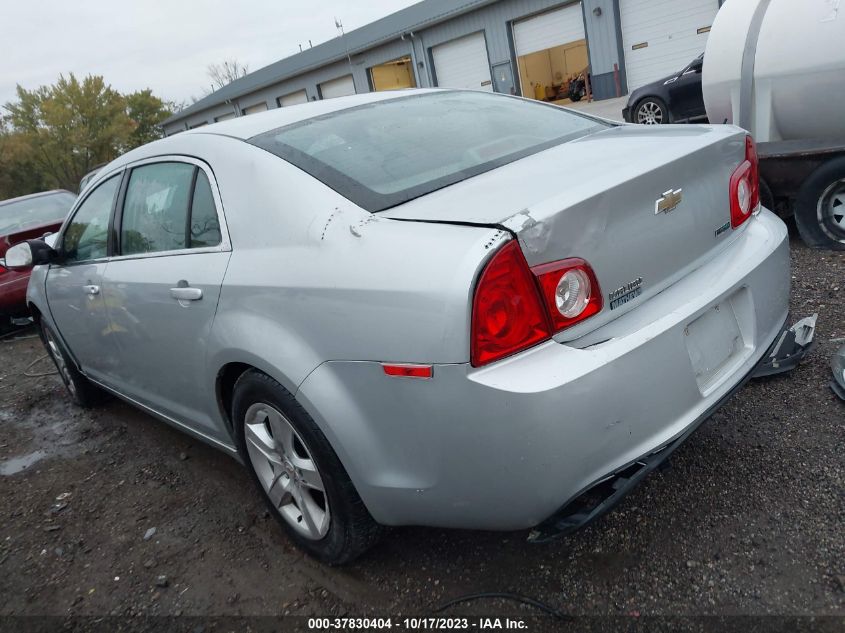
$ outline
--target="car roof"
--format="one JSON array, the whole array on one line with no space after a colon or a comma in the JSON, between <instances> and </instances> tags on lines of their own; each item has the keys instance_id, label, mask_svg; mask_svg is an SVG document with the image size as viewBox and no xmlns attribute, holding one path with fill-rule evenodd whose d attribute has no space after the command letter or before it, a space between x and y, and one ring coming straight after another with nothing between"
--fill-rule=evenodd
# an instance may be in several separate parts
<instances>
[{"instance_id":1,"label":"car roof","mask_svg":"<svg viewBox=\"0 0 845 633\"><path fill-rule=\"evenodd\" d=\"M61 189L56 189L54 190L44 191L8 199L4 200L0 200L0 206L24 201L50 195L63 194L61 193L69 194L75 197L77 195L67 190Z\"/></svg>"},{"instance_id":2,"label":"car roof","mask_svg":"<svg viewBox=\"0 0 845 633\"><path fill-rule=\"evenodd\" d=\"M228 138L243 141L278 128L305 120L371 103L375 103L423 93L446 92L441 89L411 89L360 94L277 108L262 112L196 128L168 136L133 149L118 157L98 171L85 186L81 194L111 177L118 170L136 161L173 153L177 154L190 153L195 144L191 141L213 138Z\"/></svg>"},{"instance_id":3,"label":"car roof","mask_svg":"<svg viewBox=\"0 0 845 633\"><path fill-rule=\"evenodd\" d=\"M275 108L259 113L228 120L191 129L181 133L186 135L201 134L217 134L247 139L262 133L312 118L362 105L404 97L414 94L420 94L444 91L435 89L406 89L401 90L367 93L329 99L290 106Z\"/></svg>"}]
</instances>

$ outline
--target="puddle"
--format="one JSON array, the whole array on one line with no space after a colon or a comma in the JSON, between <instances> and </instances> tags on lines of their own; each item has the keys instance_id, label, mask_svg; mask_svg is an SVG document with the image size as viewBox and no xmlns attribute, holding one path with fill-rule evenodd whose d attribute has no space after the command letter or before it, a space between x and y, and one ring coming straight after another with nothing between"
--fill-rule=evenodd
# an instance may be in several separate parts
<instances>
[{"instance_id":1,"label":"puddle","mask_svg":"<svg viewBox=\"0 0 845 633\"><path fill-rule=\"evenodd\" d=\"M3 446L5 455L0 456L0 477L19 475L45 458L62 457L72 457L84 449L80 444L80 416L68 410L71 405L63 398L51 398L34 404L26 410L16 410L0 407L0 435L4 442Z\"/></svg>"},{"instance_id":2,"label":"puddle","mask_svg":"<svg viewBox=\"0 0 845 633\"><path fill-rule=\"evenodd\" d=\"M47 452L40 449L26 455L10 458L0 462L0 476L10 476L20 473L41 460L47 456Z\"/></svg>"}]
</instances>

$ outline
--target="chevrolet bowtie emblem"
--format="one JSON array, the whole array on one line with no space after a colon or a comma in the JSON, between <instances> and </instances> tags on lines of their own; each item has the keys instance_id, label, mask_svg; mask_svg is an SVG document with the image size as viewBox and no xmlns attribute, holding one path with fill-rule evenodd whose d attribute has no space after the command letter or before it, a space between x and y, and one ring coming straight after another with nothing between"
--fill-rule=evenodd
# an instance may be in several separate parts
<instances>
[{"instance_id":1,"label":"chevrolet bowtie emblem","mask_svg":"<svg viewBox=\"0 0 845 633\"><path fill-rule=\"evenodd\" d=\"M662 197L656 200L655 205L655 214L664 213L668 213L675 209L679 205L682 200L682 189L672 190L670 189L662 194Z\"/></svg>"}]
</instances>

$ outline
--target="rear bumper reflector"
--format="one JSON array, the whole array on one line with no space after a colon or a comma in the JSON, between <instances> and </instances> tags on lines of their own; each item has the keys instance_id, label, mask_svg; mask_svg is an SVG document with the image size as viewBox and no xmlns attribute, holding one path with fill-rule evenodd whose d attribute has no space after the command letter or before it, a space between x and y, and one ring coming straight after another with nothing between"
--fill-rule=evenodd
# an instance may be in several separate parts
<instances>
[{"instance_id":1,"label":"rear bumper reflector","mask_svg":"<svg viewBox=\"0 0 845 633\"><path fill-rule=\"evenodd\" d=\"M388 364L382 363L383 370L386 375L396 377L430 379L433 375L433 369L431 365L401 364Z\"/></svg>"}]
</instances>

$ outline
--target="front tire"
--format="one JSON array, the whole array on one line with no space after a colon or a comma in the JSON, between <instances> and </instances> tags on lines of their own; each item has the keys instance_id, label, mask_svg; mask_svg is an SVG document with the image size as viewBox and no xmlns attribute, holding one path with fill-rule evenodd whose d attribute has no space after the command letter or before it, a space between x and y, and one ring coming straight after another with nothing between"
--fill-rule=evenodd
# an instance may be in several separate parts
<instances>
[{"instance_id":1,"label":"front tire","mask_svg":"<svg viewBox=\"0 0 845 633\"><path fill-rule=\"evenodd\" d=\"M42 319L39 323L39 333L48 354L53 361L72 401L77 405L84 408L90 408L97 404L102 398L103 392L94 385L81 373L65 351L56 334Z\"/></svg>"},{"instance_id":2,"label":"front tire","mask_svg":"<svg viewBox=\"0 0 845 633\"><path fill-rule=\"evenodd\" d=\"M817 168L805 181L799 190L796 201L795 212L796 224L803 240L810 246L816 248L827 248L835 250L845 250L845 157L840 157L828 161Z\"/></svg>"},{"instance_id":3,"label":"front tire","mask_svg":"<svg viewBox=\"0 0 845 633\"><path fill-rule=\"evenodd\" d=\"M331 565L340 565L350 562L362 554L379 539L381 528L371 517L329 442L310 416L284 387L263 373L251 369L243 374L235 384L232 410L239 451L271 510L296 545L318 560Z\"/></svg>"},{"instance_id":4,"label":"front tire","mask_svg":"<svg viewBox=\"0 0 845 633\"><path fill-rule=\"evenodd\" d=\"M646 97L639 102L635 108L633 119L635 123L647 125L657 125L669 123L669 116L668 109L661 99L654 97Z\"/></svg>"}]
</instances>

